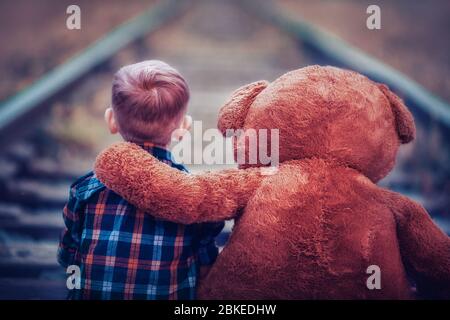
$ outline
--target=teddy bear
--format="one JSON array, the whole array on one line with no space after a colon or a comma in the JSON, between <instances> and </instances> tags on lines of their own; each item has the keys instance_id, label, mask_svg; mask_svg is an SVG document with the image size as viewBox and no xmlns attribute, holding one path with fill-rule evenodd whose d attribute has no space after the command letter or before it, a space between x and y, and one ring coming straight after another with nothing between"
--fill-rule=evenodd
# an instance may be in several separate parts
<instances>
[{"instance_id":1,"label":"teddy bear","mask_svg":"<svg viewBox=\"0 0 450 320\"><path fill-rule=\"evenodd\" d=\"M450 238L437 227L422 206L402 195L377 186L377 182L392 170L399 146L415 139L415 127L413 117L401 99L385 85L377 83L358 73L329 66L309 66L284 74L273 82L259 81L242 87L235 91L219 112L218 127L223 134L229 129L279 129L279 164L274 174L263 174L260 163L249 165L243 164L238 168L191 175L170 168L131 143L119 143L107 149L97 157L95 168L96 175L106 186L155 217L186 224L237 218L228 242L199 288L198 295L200 299L408 299L420 297L450 298ZM243 145L236 138L234 142L235 149Z\"/></svg>"}]
</instances>

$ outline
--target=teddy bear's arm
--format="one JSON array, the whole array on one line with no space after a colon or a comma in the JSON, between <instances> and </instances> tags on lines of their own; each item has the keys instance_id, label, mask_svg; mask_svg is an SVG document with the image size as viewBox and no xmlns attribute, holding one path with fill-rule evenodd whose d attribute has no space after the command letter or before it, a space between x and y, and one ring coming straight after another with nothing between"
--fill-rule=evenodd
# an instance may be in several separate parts
<instances>
[{"instance_id":1,"label":"teddy bear's arm","mask_svg":"<svg viewBox=\"0 0 450 320\"><path fill-rule=\"evenodd\" d=\"M232 169L195 175L187 174L171 167L161 162L136 145L129 143L119 143L105 150L98 156L95 166L95 172L98 178L109 188L122 196L131 203L158 218L178 223L185 224L220 221L233 218L237 213L239 209L244 207L249 198L260 183L261 176L257 168L244 170Z\"/></svg>"},{"instance_id":2,"label":"teddy bear's arm","mask_svg":"<svg viewBox=\"0 0 450 320\"><path fill-rule=\"evenodd\" d=\"M450 238L442 231L438 227L432 220L424 208L416 202L412 201L405 197L397 197L397 209L394 210L397 223L397 231L402 257L406 266L411 272L413 277L417 284L419 294L423 294L430 297L439 298L450 298Z\"/></svg>"}]
</instances>

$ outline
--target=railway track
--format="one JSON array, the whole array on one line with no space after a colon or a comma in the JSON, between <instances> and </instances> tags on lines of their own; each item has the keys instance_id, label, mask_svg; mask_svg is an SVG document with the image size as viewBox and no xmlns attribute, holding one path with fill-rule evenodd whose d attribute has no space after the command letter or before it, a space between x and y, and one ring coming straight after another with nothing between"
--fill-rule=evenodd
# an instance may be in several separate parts
<instances>
[{"instance_id":1,"label":"railway track","mask_svg":"<svg viewBox=\"0 0 450 320\"><path fill-rule=\"evenodd\" d=\"M0 157L0 299L63 299L66 295L64 270L56 264L56 249L62 226L61 212L66 200L70 183L90 169L95 155L112 141L103 125L102 113L109 100L110 81L114 71L124 64L151 58L161 58L176 66L187 79L193 92L189 112L195 120L202 120L204 129L215 127L218 109L236 87L260 79L272 80L288 70L319 62L327 64L327 48L313 48L319 41L309 37L305 44L305 35L282 18L254 7L250 1L233 2L213 0L189 2L170 1L147 12L111 34L83 53L7 103L0 105L0 129L3 146ZM401 153L398 167L383 183L392 188L414 197L426 205L437 221L446 231L450 232L448 205L448 168L432 160L421 162L411 160L426 155L428 149L420 144ZM448 128L444 120L449 111L440 117L432 110L427 110L427 103L407 96L415 106L412 110L419 119L419 138L428 141L430 137L447 152L448 144L445 140ZM440 177L415 175L414 172L428 172L428 163L434 164L433 171ZM223 244L231 227L230 222L218 241ZM191 166L192 171L203 170L203 166ZM430 179L426 188L422 188L423 180Z\"/></svg>"}]
</instances>

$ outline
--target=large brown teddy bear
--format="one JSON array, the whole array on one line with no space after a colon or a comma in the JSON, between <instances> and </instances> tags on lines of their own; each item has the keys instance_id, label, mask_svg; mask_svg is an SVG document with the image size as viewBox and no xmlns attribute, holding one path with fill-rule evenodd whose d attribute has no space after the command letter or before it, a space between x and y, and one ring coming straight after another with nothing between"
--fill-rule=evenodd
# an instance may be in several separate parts
<instances>
[{"instance_id":1,"label":"large brown teddy bear","mask_svg":"<svg viewBox=\"0 0 450 320\"><path fill-rule=\"evenodd\" d=\"M415 136L414 119L401 100L384 85L375 83L360 74L332 67L311 66L287 73L271 83L263 81L247 85L237 90L221 110L218 125L223 133L227 128L279 129L279 171L272 175L261 174L258 168L236 169L192 175L170 168L133 144L124 143L113 146L100 155L96 164L96 174L100 180L134 204L150 212L157 217L186 224L227 219L240 215L228 243L199 289L199 297L210 299L372 299L376 298L401 299L414 297L409 279L416 284L419 294L440 298L450 298L450 239L432 221L427 213L420 205L401 195L379 187L375 184L392 170L400 143L410 142ZM381 276L381 288L371 290L367 287L368 267L378 265Z\"/></svg>"}]
</instances>

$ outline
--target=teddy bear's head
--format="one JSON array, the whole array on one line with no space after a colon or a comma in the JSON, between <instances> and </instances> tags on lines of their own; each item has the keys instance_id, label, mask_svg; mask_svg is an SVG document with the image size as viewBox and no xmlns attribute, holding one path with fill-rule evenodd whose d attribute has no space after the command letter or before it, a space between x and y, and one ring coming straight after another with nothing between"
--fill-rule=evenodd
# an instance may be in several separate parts
<instances>
[{"instance_id":1,"label":"teddy bear's head","mask_svg":"<svg viewBox=\"0 0 450 320\"><path fill-rule=\"evenodd\" d=\"M415 138L415 127L413 117L400 98L390 91L386 85L376 83L358 73L333 67L309 66L285 74L271 83L260 81L245 86L235 91L231 98L220 110L218 128L224 135L228 129L242 130L279 129L279 161L309 158L320 158L337 162L343 165L351 167L361 172L375 182L384 177L393 167L400 143L408 143ZM248 148L248 137L244 135L247 145L235 137L235 148L246 146L245 154ZM269 133L268 137L269 151L271 142Z\"/></svg>"}]
</instances>

